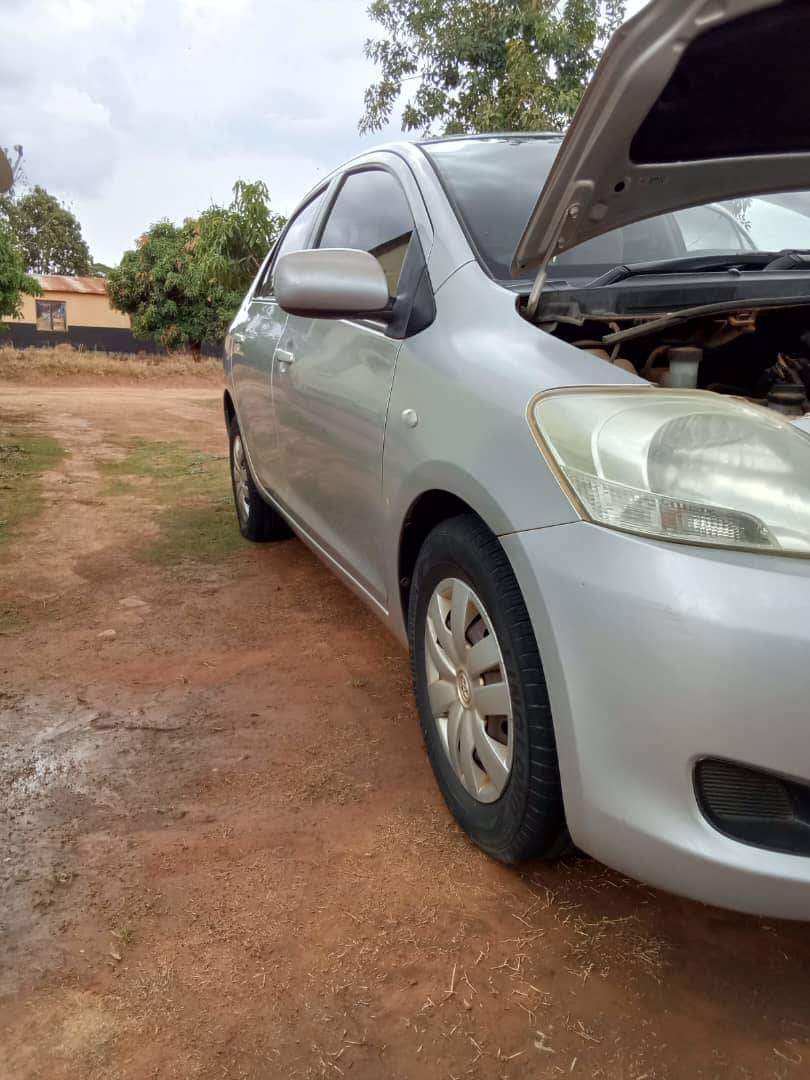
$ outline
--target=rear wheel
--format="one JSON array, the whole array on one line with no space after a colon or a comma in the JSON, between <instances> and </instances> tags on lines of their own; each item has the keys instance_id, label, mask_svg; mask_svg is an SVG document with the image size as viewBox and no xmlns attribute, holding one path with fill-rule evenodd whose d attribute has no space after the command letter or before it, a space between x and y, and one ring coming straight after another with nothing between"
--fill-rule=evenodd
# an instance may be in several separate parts
<instances>
[{"instance_id":1,"label":"rear wheel","mask_svg":"<svg viewBox=\"0 0 810 1080\"><path fill-rule=\"evenodd\" d=\"M554 857L568 846L551 712L537 644L524 602L510 564L497 538L472 514L444 521L427 537L416 562L409 605L409 633L416 698L428 753L438 782L450 810L475 843L497 859L511 863L536 856Z\"/></svg>"},{"instance_id":2,"label":"rear wheel","mask_svg":"<svg viewBox=\"0 0 810 1080\"><path fill-rule=\"evenodd\" d=\"M251 472L241 432L235 415L228 424L230 444L230 468L234 501L240 530L243 536L252 541L263 542L282 538L290 535L289 527L279 513L265 502L257 488Z\"/></svg>"}]
</instances>

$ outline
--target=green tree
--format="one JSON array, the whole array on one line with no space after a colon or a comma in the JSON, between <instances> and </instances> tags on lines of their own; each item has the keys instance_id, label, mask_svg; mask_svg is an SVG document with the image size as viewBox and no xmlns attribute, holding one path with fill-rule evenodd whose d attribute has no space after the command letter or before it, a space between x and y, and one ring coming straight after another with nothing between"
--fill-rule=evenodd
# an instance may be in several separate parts
<instances>
[{"instance_id":1,"label":"green tree","mask_svg":"<svg viewBox=\"0 0 810 1080\"><path fill-rule=\"evenodd\" d=\"M23 258L15 246L8 229L0 227L0 319L19 316L23 294L40 295L41 291L39 284L35 279L26 274Z\"/></svg>"},{"instance_id":2,"label":"green tree","mask_svg":"<svg viewBox=\"0 0 810 1080\"><path fill-rule=\"evenodd\" d=\"M239 180L234 186L232 203L227 207L212 206L200 216L197 252L203 279L222 286L238 294L237 306L256 274L286 219L272 210L268 187L263 181L247 182Z\"/></svg>"},{"instance_id":3,"label":"green tree","mask_svg":"<svg viewBox=\"0 0 810 1080\"><path fill-rule=\"evenodd\" d=\"M118 267L111 270L106 283L111 301L117 309L130 315L132 328L136 336L153 341L169 350L185 348L198 354L204 342L215 340L219 323L218 301L222 299L220 289L216 297L202 298L194 253L198 232L198 222L188 218L181 227L164 220L152 226L140 238L135 249L125 252Z\"/></svg>"},{"instance_id":4,"label":"green tree","mask_svg":"<svg viewBox=\"0 0 810 1080\"><path fill-rule=\"evenodd\" d=\"M66 206L40 186L36 186L22 194L10 194L0 199L0 220L6 224L29 272L43 274L85 275L90 274L91 260L88 246L82 236L81 227L76 217Z\"/></svg>"},{"instance_id":5,"label":"green tree","mask_svg":"<svg viewBox=\"0 0 810 1080\"><path fill-rule=\"evenodd\" d=\"M168 350L184 348L198 354L204 343L220 343L249 285L285 220L272 211L266 184L239 182L235 185L233 201L228 207L212 206L198 218L189 218L179 227L167 221L156 223L141 237L136 248L125 253L119 266L108 271L108 290L113 306L130 315L135 335L154 341Z\"/></svg>"},{"instance_id":6,"label":"green tree","mask_svg":"<svg viewBox=\"0 0 810 1080\"><path fill-rule=\"evenodd\" d=\"M361 133L380 129L388 122L405 86L413 82L415 89L406 100L401 119L403 129L429 133L435 128L446 134L508 130L561 130L571 119L609 37L623 19L625 0L479 0L373 0L368 10L370 17L382 27L383 37L366 41L365 53L380 69L380 79L365 91L365 111L359 125Z\"/></svg>"}]
</instances>

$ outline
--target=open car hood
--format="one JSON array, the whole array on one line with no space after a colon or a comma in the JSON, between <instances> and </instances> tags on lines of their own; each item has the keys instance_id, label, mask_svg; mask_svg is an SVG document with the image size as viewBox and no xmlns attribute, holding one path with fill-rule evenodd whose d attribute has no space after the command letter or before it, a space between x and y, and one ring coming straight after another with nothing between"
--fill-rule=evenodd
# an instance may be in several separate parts
<instances>
[{"instance_id":1,"label":"open car hood","mask_svg":"<svg viewBox=\"0 0 810 1080\"><path fill-rule=\"evenodd\" d=\"M609 44L570 127L517 248L511 270L517 278L539 270L537 288L553 256L610 231L656 215L717 200L810 188L810 4L805 0L652 0L648 7L621 27Z\"/></svg>"}]
</instances>

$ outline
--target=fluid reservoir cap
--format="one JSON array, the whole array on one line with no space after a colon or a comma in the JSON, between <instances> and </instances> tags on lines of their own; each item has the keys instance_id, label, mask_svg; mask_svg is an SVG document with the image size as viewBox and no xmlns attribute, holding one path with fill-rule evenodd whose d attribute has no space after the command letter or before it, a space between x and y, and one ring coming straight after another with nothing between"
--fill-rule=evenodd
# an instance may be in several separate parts
<instances>
[{"instance_id":1,"label":"fluid reservoir cap","mask_svg":"<svg viewBox=\"0 0 810 1080\"><path fill-rule=\"evenodd\" d=\"M683 362L690 362L698 364L703 360L703 349L697 347L683 346L681 347L671 347L668 354L670 361L677 360Z\"/></svg>"}]
</instances>

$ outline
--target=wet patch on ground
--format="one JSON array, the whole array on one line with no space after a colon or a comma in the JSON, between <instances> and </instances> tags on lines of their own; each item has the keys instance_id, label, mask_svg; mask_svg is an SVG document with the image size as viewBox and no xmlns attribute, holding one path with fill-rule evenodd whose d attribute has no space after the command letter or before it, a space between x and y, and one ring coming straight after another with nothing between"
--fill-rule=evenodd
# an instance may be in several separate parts
<instances>
[{"instance_id":1,"label":"wet patch on ground","mask_svg":"<svg viewBox=\"0 0 810 1080\"><path fill-rule=\"evenodd\" d=\"M468 843L446 812L431 777L410 695L407 658L364 608L296 541L216 549L183 538L161 559L143 560L146 546L169 542L163 515L179 504L217 515L229 498L224 435L215 390L15 388L14 396L69 453L43 475L42 512L25 524L0 558L0 783L8 811L0 821L0 1075L18 1080L189 1078L556 1078L565 1076L619 1079L801 1077L810 1058L810 942L806 927L745 918L663 895L583 857L515 870L494 864Z\"/></svg>"}]
</instances>

